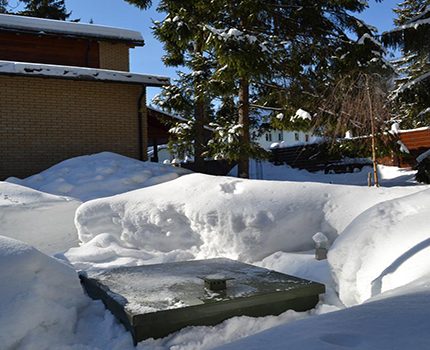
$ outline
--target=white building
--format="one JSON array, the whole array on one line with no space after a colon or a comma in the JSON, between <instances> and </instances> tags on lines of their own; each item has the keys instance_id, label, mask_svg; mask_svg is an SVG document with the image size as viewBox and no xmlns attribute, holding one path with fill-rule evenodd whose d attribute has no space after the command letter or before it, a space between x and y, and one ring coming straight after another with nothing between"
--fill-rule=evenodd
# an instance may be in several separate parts
<instances>
[{"instance_id":1,"label":"white building","mask_svg":"<svg viewBox=\"0 0 430 350\"><path fill-rule=\"evenodd\" d=\"M274 147L288 147L302 145L310 143L315 143L318 139L318 137L313 135L310 132L283 130L270 129L258 136L254 132L253 140L259 144L263 149L268 150Z\"/></svg>"}]
</instances>

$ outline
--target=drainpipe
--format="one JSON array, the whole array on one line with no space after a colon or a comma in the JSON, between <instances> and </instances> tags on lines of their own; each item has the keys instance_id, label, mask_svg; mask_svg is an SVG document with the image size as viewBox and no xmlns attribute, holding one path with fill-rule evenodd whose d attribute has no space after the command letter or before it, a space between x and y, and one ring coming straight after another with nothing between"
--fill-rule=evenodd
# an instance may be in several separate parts
<instances>
[{"instance_id":1,"label":"drainpipe","mask_svg":"<svg viewBox=\"0 0 430 350\"><path fill-rule=\"evenodd\" d=\"M147 161L148 134L148 118L146 102L146 86L142 85L142 89L138 99L138 103L137 107L138 111L138 141L139 155L139 159L143 161Z\"/></svg>"}]
</instances>

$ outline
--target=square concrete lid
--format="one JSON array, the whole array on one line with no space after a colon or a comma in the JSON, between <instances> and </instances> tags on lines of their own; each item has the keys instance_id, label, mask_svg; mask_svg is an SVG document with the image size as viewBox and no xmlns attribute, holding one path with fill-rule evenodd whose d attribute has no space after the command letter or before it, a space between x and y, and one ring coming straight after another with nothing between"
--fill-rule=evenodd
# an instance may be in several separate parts
<instances>
[{"instance_id":1,"label":"square concrete lid","mask_svg":"<svg viewBox=\"0 0 430 350\"><path fill-rule=\"evenodd\" d=\"M303 289L306 293L316 294L324 292L323 286L317 283L258 267L227 259L222 258L218 259L199 260L133 267L124 267L102 272L89 272L85 274L87 278L93 280L130 315L139 315L188 307L232 300L263 295ZM221 276L229 280L227 289L219 293L207 290L201 277L210 275Z\"/></svg>"}]
</instances>

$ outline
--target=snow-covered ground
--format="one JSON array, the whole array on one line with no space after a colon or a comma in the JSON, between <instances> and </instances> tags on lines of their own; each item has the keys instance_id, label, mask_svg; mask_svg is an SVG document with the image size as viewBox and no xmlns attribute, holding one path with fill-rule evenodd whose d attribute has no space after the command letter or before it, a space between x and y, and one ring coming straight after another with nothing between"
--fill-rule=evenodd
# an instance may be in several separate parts
<instances>
[{"instance_id":1,"label":"snow-covered ground","mask_svg":"<svg viewBox=\"0 0 430 350\"><path fill-rule=\"evenodd\" d=\"M138 344L137 349L263 349L430 349L430 337L427 332L430 295L429 232L430 186L418 186L413 181L413 172L380 166L383 188L367 188L367 169L359 173L339 175L312 174L294 169L263 164L263 177L282 181L247 180L186 173L179 169L143 163L107 153L92 157L82 157L65 161L38 175L19 181L21 185L0 181L0 234L24 241L30 245L0 236L0 279L9 283L0 283L0 347L7 349L64 349L68 350L109 349L134 349L131 337L100 302L89 299L81 289L75 270L109 268L121 265L134 265L224 256L325 283L328 290L314 310L300 313L289 311L281 315L261 318L235 317L214 327L188 327L163 339L147 340ZM312 237L317 232L325 233L331 244L328 260L315 261ZM51 195L20 186L24 185L56 194ZM87 202L83 203L58 195L67 195ZM65 241L76 230L73 242ZM47 255L29 246L34 245ZM76 210L75 229L72 224ZM64 245L49 245L55 241Z\"/></svg>"}]
</instances>

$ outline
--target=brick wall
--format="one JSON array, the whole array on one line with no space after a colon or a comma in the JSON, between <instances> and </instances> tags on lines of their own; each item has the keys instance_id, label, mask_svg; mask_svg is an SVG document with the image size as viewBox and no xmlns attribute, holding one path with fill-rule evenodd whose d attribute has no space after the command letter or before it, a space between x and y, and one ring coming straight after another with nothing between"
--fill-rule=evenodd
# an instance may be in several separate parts
<instances>
[{"instance_id":1,"label":"brick wall","mask_svg":"<svg viewBox=\"0 0 430 350\"><path fill-rule=\"evenodd\" d=\"M113 43L103 41L99 42L100 54L100 68L105 69L117 70L122 71L129 71L129 46L123 43Z\"/></svg>"},{"instance_id":2,"label":"brick wall","mask_svg":"<svg viewBox=\"0 0 430 350\"><path fill-rule=\"evenodd\" d=\"M43 170L67 158L104 151L110 151L136 158L139 156L138 143L137 102L141 91L141 86L114 83L34 78L36 77L0 76L0 147L0 180L10 176L25 177Z\"/></svg>"}]
</instances>

